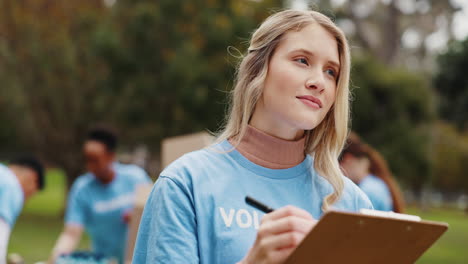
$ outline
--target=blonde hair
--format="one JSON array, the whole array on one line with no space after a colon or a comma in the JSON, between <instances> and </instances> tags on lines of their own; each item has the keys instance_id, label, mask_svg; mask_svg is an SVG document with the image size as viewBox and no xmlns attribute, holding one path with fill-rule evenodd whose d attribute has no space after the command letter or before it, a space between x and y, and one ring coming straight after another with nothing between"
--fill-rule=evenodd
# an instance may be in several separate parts
<instances>
[{"instance_id":1,"label":"blonde hair","mask_svg":"<svg viewBox=\"0 0 468 264\"><path fill-rule=\"evenodd\" d=\"M348 44L344 34L327 16L315 11L284 10L274 14L267 18L253 34L247 54L243 57L238 67L235 85L231 95L230 109L224 129L217 138L217 142L229 139L234 139L234 145L238 144L245 134L247 127L256 105L262 95L264 82L267 76L269 61L283 36L290 31L298 31L311 24L316 24L321 26L335 37L338 45L340 64L340 74L337 81L337 87L335 103L320 124L314 129L305 131L306 140L305 147L305 153L311 154L314 158L314 169L332 185L334 191L324 199L322 209L325 211L340 198L344 187L343 176L338 163L338 158L346 139L348 131L349 109L349 91L348 87L350 67L350 57Z\"/></svg>"}]
</instances>

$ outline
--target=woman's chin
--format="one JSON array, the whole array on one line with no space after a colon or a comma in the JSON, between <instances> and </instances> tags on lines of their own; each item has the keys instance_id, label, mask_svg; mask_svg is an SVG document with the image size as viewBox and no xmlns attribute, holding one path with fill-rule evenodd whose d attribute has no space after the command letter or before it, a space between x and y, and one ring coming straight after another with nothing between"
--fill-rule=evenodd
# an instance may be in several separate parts
<instances>
[{"instance_id":1,"label":"woman's chin","mask_svg":"<svg viewBox=\"0 0 468 264\"><path fill-rule=\"evenodd\" d=\"M315 120L312 120L308 122L304 122L298 125L298 128L305 131L310 130L312 130L317 127L320 123Z\"/></svg>"}]
</instances>

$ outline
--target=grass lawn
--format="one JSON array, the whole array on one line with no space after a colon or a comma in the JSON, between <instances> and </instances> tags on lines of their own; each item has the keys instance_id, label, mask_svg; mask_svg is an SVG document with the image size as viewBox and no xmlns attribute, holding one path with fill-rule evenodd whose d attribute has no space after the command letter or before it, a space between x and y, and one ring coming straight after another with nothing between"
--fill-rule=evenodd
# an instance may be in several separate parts
<instances>
[{"instance_id":1,"label":"grass lawn","mask_svg":"<svg viewBox=\"0 0 468 264\"><path fill-rule=\"evenodd\" d=\"M57 217L23 214L17 222L11 237L9 245L8 253L18 253L24 258L26 263L33 263L37 261L43 261L47 259L53 247L56 240L62 229L62 219Z\"/></svg>"},{"instance_id":2,"label":"grass lawn","mask_svg":"<svg viewBox=\"0 0 468 264\"><path fill-rule=\"evenodd\" d=\"M415 208L410 208L409 213L418 215L427 220L447 222L449 224L449 228L445 234L419 259L418 264L435 264L444 263L457 264L468 263L468 252L467 248L468 242L468 215L460 211L445 209L433 209L428 212L423 212Z\"/></svg>"},{"instance_id":3,"label":"grass lawn","mask_svg":"<svg viewBox=\"0 0 468 264\"><path fill-rule=\"evenodd\" d=\"M41 216L55 216L60 217L65 206L65 178L62 171L56 169L52 169L47 171L46 178L46 187L44 191L39 192L34 196L25 204L25 208L23 209L23 213Z\"/></svg>"},{"instance_id":4,"label":"grass lawn","mask_svg":"<svg viewBox=\"0 0 468 264\"><path fill-rule=\"evenodd\" d=\"M26 205L13 230L10 240L8 253L16 252L23 256L27 264L33 263L47 259L54 244L63 227L63 218L62 214L64 203L64 193L65 183L63 175L59 170L50 170L47 174L47 188L42 192L31 199ZM407 213L418 215L426 220L441 221L449 223L449 229L436 244L432 247L418 260L417 264L435 264L443 263L458 264L467 263L468 255L467 244L468 246L468 215L462 212L451 209L434 209L424 212L416 208L410 208ZM89 240L86 236L81 244L81 248L89 248Z\"/></svg>"}]
</instances>

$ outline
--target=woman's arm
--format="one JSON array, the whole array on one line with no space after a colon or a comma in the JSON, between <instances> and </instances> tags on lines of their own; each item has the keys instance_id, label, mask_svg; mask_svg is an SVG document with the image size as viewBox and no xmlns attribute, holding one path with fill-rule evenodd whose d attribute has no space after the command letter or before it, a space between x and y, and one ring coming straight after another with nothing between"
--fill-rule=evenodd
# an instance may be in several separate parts
<instances>
[{"instance_id":1,"label":"woman's arm","mask_svg":"<svg viewBox=\"0 0 468 264\"><path fill-rule=\"evenodd\" d=\"M3 218L0 218L0 264L2 264L6 263L6 257L7 252L8 244L10 233L10 228L9 224L4 221Z\"/></svg>"},{"instance_id":2,"label":"woman's arm","mask_svg":"<svg viewBox=\"0 0 468 264\"><path fill-rule=\"evenodd\" d=\"M59 256L63 254L68 254L75 250L77 246L80 241L83 231L83 227L76 225L66 225L63 231L60 235L52 251L49 261L49 263L54 263Z\"/></svg>"}]
</instances>

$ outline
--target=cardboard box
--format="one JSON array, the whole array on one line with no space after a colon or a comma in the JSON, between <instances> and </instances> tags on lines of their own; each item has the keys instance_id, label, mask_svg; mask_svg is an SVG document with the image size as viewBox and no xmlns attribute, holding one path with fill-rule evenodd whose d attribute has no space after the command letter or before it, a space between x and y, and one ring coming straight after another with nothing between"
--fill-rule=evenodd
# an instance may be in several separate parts
<instances>
[{"instance_id":1,"label":"cardboard box","mask_svg":"<svg viewBox=\"0 0 468 264\"><path fill-rule=\"evenodd\" d=\"M153 186L151 183L147 185L141 185L137 186L135 194L135 202L134 207L131 218L129 224L125 257L125 263L131 263L133 257L133 253L137 235L140 222L144 208L144 207L149 196Z\"/></svg>"},{"instance_id":2,"label":"cardboard box","mask_svg":"<svg viewBox=\"0 0 468 264\"><path fill-rule=\"evenodd\" d=\"M162 168L164 168L172 162L183 155L190 152L201 149L208 146L213 143L215 138L207 132L201 132L197 133L169 138L163 140L162 143L161 155L162 159Z\"/></svg>"}]
</instances>

